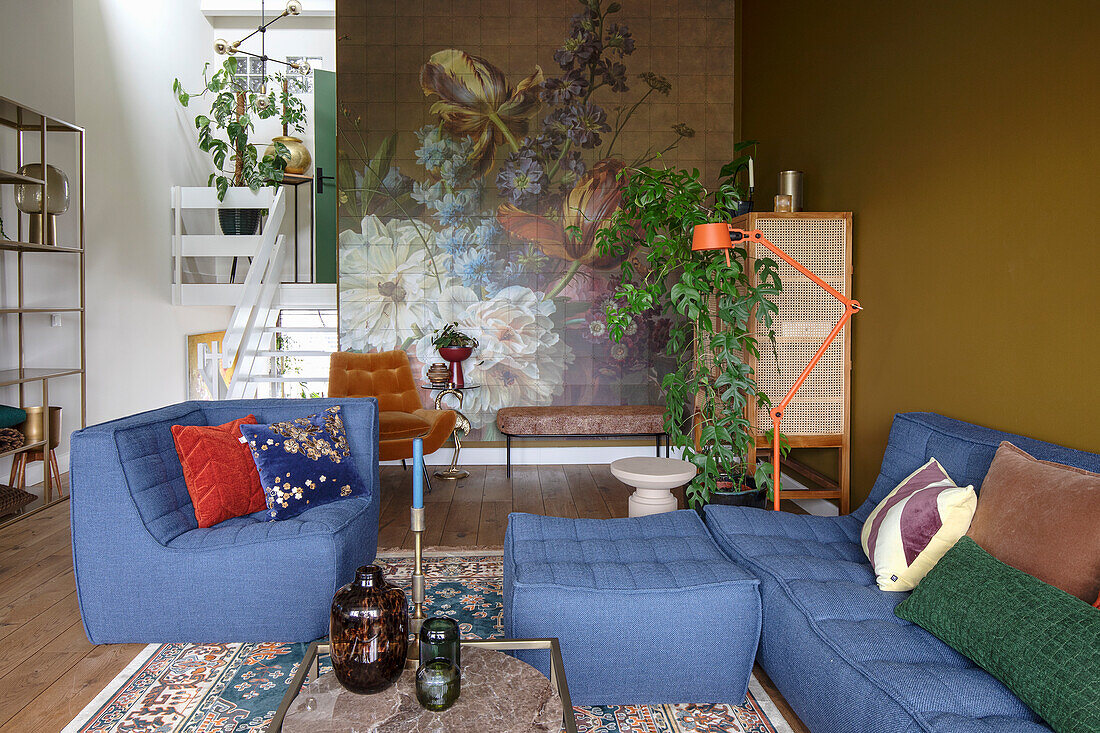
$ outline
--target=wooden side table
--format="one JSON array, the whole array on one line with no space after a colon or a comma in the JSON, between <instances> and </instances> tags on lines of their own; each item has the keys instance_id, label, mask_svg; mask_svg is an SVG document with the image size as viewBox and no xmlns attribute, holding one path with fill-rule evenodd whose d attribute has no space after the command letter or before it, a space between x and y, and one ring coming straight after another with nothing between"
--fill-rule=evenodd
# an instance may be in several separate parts
<instances>
[{"instance_id":1,"label":"wooden side table","mask_svg":"<svg viewBox=\"0 0 1100 733\"><path fill-rule=\"evenodd\" d=\"M26 490L26 468L28 463L45 460L42 449L33 449L16 454L12 462L9 480L9 485L22 490ZM49 503L52 499L52 488L56 486L59 498L64 496L59 469L54 449L52 447L48 452L48 465L44 466L44 470L50 471L52 479L44 490L44 503Z\"/></svg>"}]
</instances>

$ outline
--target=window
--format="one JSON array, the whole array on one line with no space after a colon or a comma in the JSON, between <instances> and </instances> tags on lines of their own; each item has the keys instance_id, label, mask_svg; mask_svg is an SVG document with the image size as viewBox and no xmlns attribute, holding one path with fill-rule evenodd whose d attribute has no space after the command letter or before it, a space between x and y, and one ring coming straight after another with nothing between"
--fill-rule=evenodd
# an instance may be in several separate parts
<instances>
[{"instance_id":1,"label":"window","mask_svg":"<svg viewBox=\"0 0 1100 733\"><path fill-rule=\"evenodd\" d=\"M316 68L323 63L322 57L316 56L287 56L285 60L289 63L297 63L304 60L310 65L310 73L304 75L296 69L287 67L286 74L291 81L298 81L300 91L312 91L313 87L312 69Z\"/></svg>"},{"instance_id":2,"label":"window","mask_svg":"<svg viewBox=\"0 0 1100 733\"><path fill-rule=\"evenodd\" d=\"M274 376L280 378L275 391L276 396L302 398L322 396L327 393L327 381L329 354L337 350L337 312L333 310L287 310L280 311L274 345L275 350L286 354L275 359Z\"/></svg>"},{"instance_id":3,"label":"window","mask_svg":"<svg viewBox=\"0 0 1100 733\"><path fill-rule=\"evenodd\" d=\"M263 76L263 65L261 59L245 56L237 56L238 60L237 77L241 79L250 91L258 93L262 90L264 81Z\"/></svg>"},{"instance_id":4,"label":"window","mask_svg":"<svg viewBox=\"0 0 1100 733\"><path fill-rule=\"evenodd\" d=\"M310 65L310 73L303 75L299 70L276 63L270 64L268 70L269 74L277 73L284 73L294 86L296 82L298 93L312 91L312 70L323 63L322 57L316 56L288 56L285 60L289 63L297 63L304 60ZM261 59L248 56L240 55L238 59L238 77L242 79L250 91L259 93L263 86L263 64ZM278 93L277 88L268 90Z\"/></svg>"}]
</instances>

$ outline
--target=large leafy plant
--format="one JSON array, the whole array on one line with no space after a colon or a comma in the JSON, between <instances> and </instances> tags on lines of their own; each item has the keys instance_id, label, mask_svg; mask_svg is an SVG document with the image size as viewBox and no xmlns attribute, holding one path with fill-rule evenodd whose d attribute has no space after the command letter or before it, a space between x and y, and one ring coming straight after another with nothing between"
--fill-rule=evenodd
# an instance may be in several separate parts
<instances>
[{"instance_id":1,"label":"large leafy plant","mask_svg":"<svg viewBox=\"0 0 1100 733\"><path fill-rule=\"evenodd\" d=\"M684 450L684 458L698 467L699 473L685 491L690 504L700 507L716 489L720 477L730 476L736 489L753 480L757 488L771 488L771 465L751 466L747 459L755 438L745 412L751 401L764 410L770 405L767 396L759 390L747 356L758 356L758 342L750 325L757 318L761 333L771 334L772 318L777 309L773 299L781 287L775 262L768 258L755 259L755 278L749 270L746 247L733 245L728 266L723 254L690 249L695 224L731 221L745 193L736 181L737 161L724 168L716 190L708 191L701 182L699 170L641 168L624 170L622 206L599 236L601 251L625 253L639 247L637 258L623 260L616 298L608 307L608 328L612 339L620 340L636 318L654 314L669 315L672 323L666 350L676 366L661 380L666 402L665 427L673 444Z\"/></svg>"},{"instance_id":2,"label":"large leafy plant","mask_svg":"<svg viewBox=\"0 0 1100 733\"><path fill-rule=\"evenodd\" d=\"M288 136L291 128L297 133L303 133L305 128L306 112L304 102L297 96L296 92L304 91L304 86L300 80L282 75L276 74L274 78L280 83L279 106L279 118L282 125L282 136Z\"/></svg>"},{"instance_id":3,"label":"large leafy plant","mask_svg":"<svg viewBox=\"0 0 1100 733\"><path fill-rule=\"evenodd\" d=\"M247 187L255 192L265 185L276 187L283 177L286 164L290 156L288 149L281 143L274 143L272 153L260 156L256 145L249 143L249 134L254 131L254 119L266 119L279 114L275 93L258 93L249 89L245 79L237 76L237 58L229 57L213 75L208 75L210 64L203 66L204 89L196 94L187 93L178 79L174 79L173 90L182 106L187 107L192 98L213 95L209 114L199 114L194 120L199 136L199 148L211 155L216 171L210 175L208 184L217 188L218 200L223 200L229 187Z\"/></svg>"}]
</instances>

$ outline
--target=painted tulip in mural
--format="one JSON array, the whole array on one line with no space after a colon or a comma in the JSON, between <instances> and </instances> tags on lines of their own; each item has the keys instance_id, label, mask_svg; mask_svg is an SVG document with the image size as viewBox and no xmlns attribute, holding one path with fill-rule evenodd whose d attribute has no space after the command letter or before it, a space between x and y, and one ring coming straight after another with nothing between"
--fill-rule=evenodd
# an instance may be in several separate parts
<instances>
[{"instance_id":1,"label":"painted tulip in mural","mask_svg":"<svg viewBox=\"0 0 1100 733\"><path fill-rule=\"evenodd\" d=\"M399 348L407 350L417 369L439 360L432 342L433 331L451 322L480 342L465 366L467 382L484 385L467 394L463 409L476 429L471 438L491 439L496 409L515 404L610 404L656 402L669 323L656 315L640 319L622 342L609 340L605 315L625 257L645 261L625 248L612 256L597 249L597 236L619 208L628 171L667 155L696 133L680 120L653 130L647 106L670 95L673 84L659 69L627 69L639 46L618 4L589 0L577 3L578 14L562 19L562 43L519 73L504 73L507 65L482 48L427 48L419 69L398 69L397 83L418 83L428 122L379 137L348 109L341 124L340 332L343 349L370 351ZM405 145L412 157L397 153Z\"/></svg>"}]
</instances>

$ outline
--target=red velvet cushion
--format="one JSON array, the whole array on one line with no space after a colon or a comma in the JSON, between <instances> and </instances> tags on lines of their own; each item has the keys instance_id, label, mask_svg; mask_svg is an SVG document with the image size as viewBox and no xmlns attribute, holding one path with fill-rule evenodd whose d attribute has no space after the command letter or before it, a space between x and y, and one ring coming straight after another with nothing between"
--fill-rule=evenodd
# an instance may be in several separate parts
<instances>
[{"instance_id":1,"label":"red velvet cushion","mask_svg":"<svg viewBox=\"0 0 1100 733\"><path fill-rule=\"evenodd\" d=\"M267 506L257 469L247 444L241 442L240 424L256 424L256 418L252 415L218 426L172 426L171 430L182 466L187 489L191 497L199 527L206 528L231 518L265 510Z\"/></svg>"}]
</instances>

